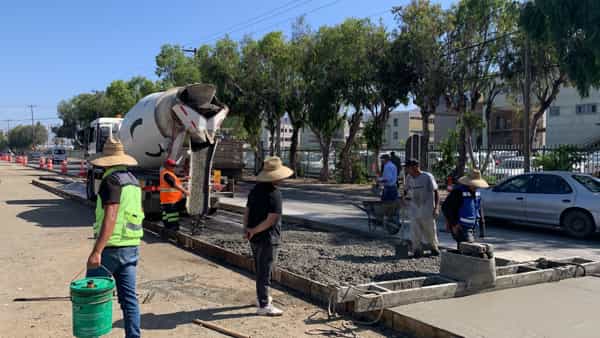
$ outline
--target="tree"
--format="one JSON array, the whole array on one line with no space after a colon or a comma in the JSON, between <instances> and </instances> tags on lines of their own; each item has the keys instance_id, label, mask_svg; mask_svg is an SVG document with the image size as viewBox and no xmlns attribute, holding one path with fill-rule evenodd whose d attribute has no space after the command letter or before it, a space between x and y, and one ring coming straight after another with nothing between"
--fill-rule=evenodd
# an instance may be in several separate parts
<instances>
[{"instance_id":1,"label":"tree","mask_svg":"<svg viewBox=\"0 0 600 338\"><path fill-rule=\"evenodd\" d=\"M380 140L374 144L382 145L383 141L384 130L391 112L401 103L408 104L408 96L415 78L411 67L404 58L399 57L397 51L394 51L394 46L384 26L379 26L371 38L372 44L369 50L369 61L373 66L373 70L369 83L369 94L370 100L366 107L369 111L376 125L376 129L382 132L376 134ZM380 145L372 150L377 158L381 148Z\"/></svg>"},{"instance_id":2,"label":"tree","mask_svg":"<svg viewBox=\"0 0 600 338\"><path fill-rule=\"evenodd\" d=\"M140 100L144 97L148 95L159 91L157 84L150 80L142 76L136 76L131 78L131 79L127 81L127 85L133 96L134 102L138 102Z\"/></svg>"},{"instance_id":3,"label":"tree","mask_svg":"<svg viewBox=\"0 0 600 338\"><path fill-rule=\"evenodd\" d=\"M136 98L129 85L125 81L121 80L117 80L110 83L106 90L106 96L110 103L112 112L115 115L119 114L124 116L129 110L136 102Z\"/></svg>"},{"instance_id":4,"label":"tree","mask_svg":"<svg viewBox=\"0 0 600 338\"><path fill-rule=\"evenodd\" d=\"M400 60L404 59L410 68L414 77L411 89L413 100L420 108L423 124L423 136L421 140L421 154L420 163L427 168L430 132L429 131L429 119L435 112L438 106L440 98L445 94L448 83L448 65L444 56L450 18L449 13L443 10L439 4L433 4L428 0L413 0L407 7L394 7L393 12L399 25L399 35L394 42L393 54L396 59Z\"/></svg>"},{"instance_id":5,"label":"tree","mask_svg":"<svg viewBox=\"0 0 600 338\"><path fill-rule=\"evenodd\" d=\"M82 93L70 99L60 101L57 107L58 115L63 122L62 126L57 129L57 137L63 137L74 138L78 128L84 127L96 118L105 116L109 117L114 115L111 102L102 91L98 91L91 93Z\"/></svg>"},{"instance_id":6,"label":"tree","mask_svg":"<svg viewBox=\"0 0 600 338\"><path fill-rule=\"evenodd\" d=\"M8 147L8 141L7 136L4 132L0 132L0 151L6 151Z\"/></svg>"},{"instance_id":7,"label":"tree","mask_svg":"<svg viewBox=\"0 0 600 338\"><path fill-rule=\"evenodd\" d=\"M342 82L337 79L339 75L336 62L330 62L338 58L337 54L335 36L337 32L334 28L320 27L309 47L308 56L305 60L302 71L307 87L307 96L311 99L307 102L308 118L308 124L311 130L317 137L322 155L322 168L320 174L320 180L326 182L329 178L329 158L334 134L343 124L344 120L341 114L341 109L344 102Z\"/></svg>"},{"instance_id":8,"label":"tree","mask_svg":"<svg viewBox=\"0 0 600 338\"><path fill-rule=\"evenodd\" d=\"M302 68L309 51L312 35L310 28L305 22L304 17L299 17L295 22L292 29L292 36L289 47L290 59L288 64L290 68L289 73L289 81L286 104L286 111L291 121L292 127L292 131L291 142L289 152L290 167L294 169L296 174L298 171L298 159L297 152L298 148L300 131L305 128L308 119L307 90L307 85L302 73Z\"/></svg>"},{"instance_id":9,"label":"tree","mask_svg":"<svg viewBox=\"0 0 600 338\"><path fill-rule=\"evenodd\" d=\"M450 29L448 35L447 50L445 54L449 64L449 81L445 97L447 106L457 113L459 132L458 148L459 156L457 163L456 174L463 175L468 154L472 162L476 167L476 162L473 157L473 134L482 124L477 122L475 114L485 92L489 90L490 86L499 79L499 65L500 51L512 33L510 30L513 25L515 3L504 0L462 0L451 9Z\"/></svg>"},{"instance_id":10,"label":"tree","mask_svg":"<svg viewBox=\"0 0 600 338\"><path fill-rule=\"evenodd\" d=\"M181 46L166 44L161 47L161 51L156 57L156 74L160 77L163 82L163 86L169 87L178 86L183 86L189 84L200 82L201 76L199 69L194 63L194 59L186 57L182 50Z\"/></svg>"},{"instance_id":11,"label":"tree","mask_svg":"<svg viewBox=\"0 0 600 338\"><path fill-rule=\"evenodd\" d=\"M48 139L48 133L46 128L38 122L38 123L33 126L29 125L19 125L10 130L8 134L8 146L12 149L16 150L21 151L29 150L36 146L41 145L46 143Z\"/></svg>"}]
</instances>

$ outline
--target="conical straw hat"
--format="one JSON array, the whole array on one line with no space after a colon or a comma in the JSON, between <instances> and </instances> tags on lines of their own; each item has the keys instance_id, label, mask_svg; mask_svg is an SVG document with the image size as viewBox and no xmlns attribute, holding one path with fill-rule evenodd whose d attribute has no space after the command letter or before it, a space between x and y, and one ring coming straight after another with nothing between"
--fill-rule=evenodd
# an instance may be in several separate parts
<instances>
[{"instance_id":1,"label":"conical straw hat","mask_svg":"<svg viewBox=\"0 0 600 338\"><path fill-rule=\"evenodd\" d=\"M94 166L103 167L110 167L122 165L123 166L135 166L138 164L136 159L125 153L124 148L121 142L113 139L109 138L104 145L102 154L90 161Z\"/></svg>"},{"instance_id":2,"label":"conical straw hat","mask_svg":"<svg viewBox=\"0 0 600 338\"><path fill-rule=\"evenodd\" d=\"M271 157L267 157L264 161L263 168L257 177L257 181L262 182L271 182L278 181L283 179L288 178L294 174L293 170L283 165L281 159L278 157L275 156Z\"/></svg>"}]
</instances>

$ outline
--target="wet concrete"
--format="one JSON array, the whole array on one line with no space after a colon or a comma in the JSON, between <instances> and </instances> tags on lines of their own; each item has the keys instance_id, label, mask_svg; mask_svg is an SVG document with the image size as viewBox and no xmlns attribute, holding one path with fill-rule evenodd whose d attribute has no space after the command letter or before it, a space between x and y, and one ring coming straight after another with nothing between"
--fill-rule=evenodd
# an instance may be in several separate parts
<instances>
[{"instance_id":1,"label":"wet concrete","mask_svg":"<svg viewBox=\"0 0 600 338\"><path fill-rule=\"evenodd\" d=\"M569 279L554 283L548 283L458 298L395 307L390 310L403 317L423 323L430 327L441 328L457 336L466 337L509 338L533 337L560 338L568 337L572 338L599 337L600 333L597 322L598 304L600 304L600 277L583 277L585 278ZM426 337L417 332L416 336Z\"/></svg>"}]
</instances>

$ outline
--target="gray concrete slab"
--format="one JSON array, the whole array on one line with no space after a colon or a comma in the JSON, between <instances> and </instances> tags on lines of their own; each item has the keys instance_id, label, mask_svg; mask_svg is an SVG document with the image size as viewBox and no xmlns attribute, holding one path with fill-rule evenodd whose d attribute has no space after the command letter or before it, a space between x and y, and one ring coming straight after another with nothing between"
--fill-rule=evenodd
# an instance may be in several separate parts
<instances>
[{"instance_id":1,"label":"gray concrete slab","mask_svg":"<svg viewBox=\"0 0 600 338\"><path fill-rule=\"evenodd\" d=\"M451 333L457 336L468 337L507 338L521 338L532 337L561 338L568 337L573 338L600 337L600 330L598 323L598 307L600 303L600 277L585 277L537 285L463 297L401 306L390 309L396 314Z\"/></svg>"}]
</instances>

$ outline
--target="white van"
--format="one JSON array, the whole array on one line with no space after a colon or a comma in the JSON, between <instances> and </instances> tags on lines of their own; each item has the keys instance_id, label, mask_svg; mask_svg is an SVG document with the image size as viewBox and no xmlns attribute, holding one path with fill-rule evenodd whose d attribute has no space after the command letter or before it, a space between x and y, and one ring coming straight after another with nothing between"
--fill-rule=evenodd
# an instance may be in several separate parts
<instances>
[{"instance_id":1,"label":"white van","mask_svg":"<svg viewBox=\"0 0 600 338\"><path fill-rule=\"evenodd\" d=\"M48 156L52 157L53 164L61 164L62 162L67 160L67 153L65 148L61 147L54 147L48 151Z\"/></svg>"}]
</instances>

